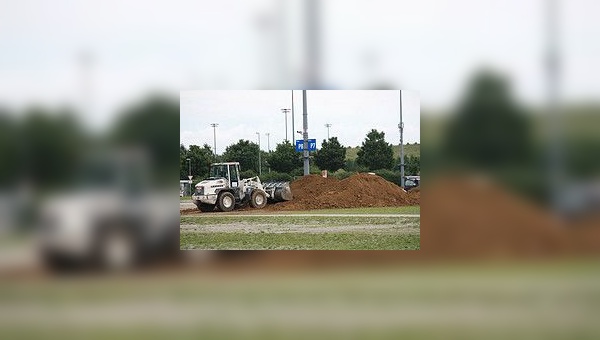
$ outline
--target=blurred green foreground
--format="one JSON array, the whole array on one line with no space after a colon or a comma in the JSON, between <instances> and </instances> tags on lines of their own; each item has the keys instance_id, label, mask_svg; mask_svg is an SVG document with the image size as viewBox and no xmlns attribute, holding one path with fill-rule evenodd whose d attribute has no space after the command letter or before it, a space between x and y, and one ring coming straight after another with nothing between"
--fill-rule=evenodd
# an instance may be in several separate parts
<instances>
[{"instance_id":1,"label":"blurred green foreground","mask_svg":"<svg viewBox=\"0 0 600 340\"><path fill-rule=\"evenodd\" d=\"M10 280L0 283L0 338L90 339L101 338L119 339L188 338L244 338L261 339L284 338L300 339L319 338L359 339L368 338L510 339L519 338L555 339L560 338L597 339L600 335L600 262L579 260L555 262L501 263L461 265L412 265L402 268L387 268L299 272L252 272L244 270L219 271L140 274L136 276L62 279Z\"/></svg>"}]
</instances>

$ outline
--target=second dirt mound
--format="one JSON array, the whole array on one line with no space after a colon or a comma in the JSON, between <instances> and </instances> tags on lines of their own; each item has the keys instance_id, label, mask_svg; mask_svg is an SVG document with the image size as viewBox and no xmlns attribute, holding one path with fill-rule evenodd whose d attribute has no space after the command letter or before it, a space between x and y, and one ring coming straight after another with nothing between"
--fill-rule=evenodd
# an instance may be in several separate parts
<instances>
[{"instance_id":1,"label":"second dirt mound","mask_svg":"<svg viewBox=\"0 0 600 340\"><path fill-rule=\"evenodd\" d=\"M356 174L343 180L338 180L334 178L326 178L316 175L305 176L291 183L294 200L268 206L272 210L302 210L336 208L381 207L419 205L419 197L406 192L398 186L376 175L366 174Z\"/></svg>"}]
</instances>

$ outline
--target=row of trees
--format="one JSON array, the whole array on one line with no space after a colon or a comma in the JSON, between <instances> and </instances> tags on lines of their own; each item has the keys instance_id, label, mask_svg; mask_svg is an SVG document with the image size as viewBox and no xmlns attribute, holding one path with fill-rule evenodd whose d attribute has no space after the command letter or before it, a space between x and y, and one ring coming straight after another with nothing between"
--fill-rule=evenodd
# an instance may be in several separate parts
<instances>
[{"instance_id":1,"label":"row of trees","mask_svg":"<svg viewBox=\"0 0 600 340\"><path fill-rule=\"evenodd\" d=\"M228 146L223 154L219 156L215 156L210 146L205 144L202 148L193 144L188 148L180 144L180 178L186 179L190 170L194 177L203 177L207 175L210 163L216 161L235 161L240 163L243 177L255 176L258 172L258 154L261 153L263 177L270 179L283 179L288 180L293 176L300 176L303 172L303 154L295 151L295 146L288 141L278 144L274 151L268 153L260 150L257 144L247 140L240 140L236 143ZM347 148L339 142L336 136L322 142L321 149L311 155L311 173L317 173L321 170L353 172L384 170L395 172L399 171L399 159L394 159L392 145L385 141L385 133L373 129L368 133L359 150L356 160L346 160L346 154ZM406 175L415 175L420 173L420 156L415 156L405 157L405 169Z\"/></svg>"},{"instance_id":2,"label":"row of trees","mask_svg":"<svg viewBox=\"0 0 600 340\"><path fill-rule=\"evenodd\" d=\"M148 163L144 165L152 180L161 185L172 185L175 169L173 148L179 137L179 102L166 97L152 96L141 102L134 103L118 111L115 120L105 130L92 133L84 125L75 109L67 107L54 108L38 106L33 106L17 112L0 107L0 191L25 183L41 190L50 190L61 189L78 181L90 172L95 155L135 148L144 152L148 157Z\"/></svg>"}]
</instances>

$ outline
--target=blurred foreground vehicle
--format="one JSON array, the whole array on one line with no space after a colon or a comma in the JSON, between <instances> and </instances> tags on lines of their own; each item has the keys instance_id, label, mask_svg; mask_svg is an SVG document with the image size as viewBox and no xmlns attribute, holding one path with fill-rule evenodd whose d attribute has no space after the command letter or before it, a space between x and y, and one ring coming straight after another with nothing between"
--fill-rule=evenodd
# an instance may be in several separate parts
<instances>
[{"instance_id":1,"label":"blurred foreground vehicle","mask_svg":"<svg viewBox=\"0 0 600 340\"><path fill-rule=\"evenodd\" d=\"M559 212L568 217L573 218L580 218L590 215L597 214L600 210L600 182L596 181L596 182L569 183L561 193L560 199Z\"/></svg>"},{"instance_id":2,"label":"blurred foreground vehicle","mask_svg":"<svg viewBox=\"0 0 600 340\"><path fill-rule=\"evenodd\" d=\"M128 269L153 259L164 258L165 253L176 253L179 248L179 213L169 202L173 201L171 192L150 189L148 182L148 165L143 153L129 150L99 155L86 163L75 188L62 194L57 194L49 198L42 207L39 221L40 227L39 244L44 263L52 269L59 270L70 268L90 268L110 270Z\"/></svg>"}]
</instances>

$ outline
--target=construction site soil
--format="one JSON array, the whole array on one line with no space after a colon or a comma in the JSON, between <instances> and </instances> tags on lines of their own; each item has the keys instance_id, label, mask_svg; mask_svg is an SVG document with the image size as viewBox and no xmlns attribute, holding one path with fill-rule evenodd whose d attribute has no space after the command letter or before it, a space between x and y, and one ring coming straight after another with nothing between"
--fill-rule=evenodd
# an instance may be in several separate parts
<instances>
[{"instance_id":1,"label":"construction site soil","mask_svg":"<svg viewBox=\"0 0 600 340\"><path fill-rule=\"evenodd\" d=\"M313 176L307 176L291 183L294 200L267 206L266 210L304 210L308 209L395 206L420 204L421 208L421 247L419 252L373 252L357 255L352 252L344 252L326 257L333 262L361 260L369 262L424 259L457 258L481 259L486 258L537 258L599 255L600 251L600 215L592 215L578 219L561 219L549 210L515 194L488 178L472 176L449 176L430 181L426 186L424 200L420 202L420 189L407 192L380 177L366 174L358 174L343 180ZM317 251L314 258L321 263L324 259ZM309 263L312 256L306 256Z\"/></svg>"},{"instance_id":2,"label":"construction site soil","mask_svg":"<svg viewBox=\"0 0 600 340\"><path fill-rule=\"evenodd\" d=\"M576 254L591 254L600 252L600 224L597 218L592 217L576 220L561 219L550 211L508 191L488 178L469 177L471 178L448 178L432 181L426 191L423 204L425 210L421 218L421 248L424 253L472 257L484 255L495 257L517 256L522 257Z\"/></svg>"},{"instance_id":3,"label":"construction site soil","mask_svg":"<svg viewBox=\"0 0 600 340\"><path fill-rule=\"evenodd\" d=\"M458 177L451 176L430 181L426 187L424 199L421 203L421 246L419 251L370 251L366 252L344 251L331 252L321 251L299 252L278 252L277 256L267 251L262 259L265 263L290 267L306 265L312 268L331 265L340 266L375 265L463 260L484 261L492 259L505 260L531 260L584 258L597 259L600 254L600 215L590 216L575 220L567 220L559 218L546 208L542 207L515 194L489 179L470 176Z\"/></svg>"},{"instance_id":4,"label":"construction site soil","mask_svg":"<svg viewBox=\"0 0 600 340\"><path fill-rule=\"evenodd\" d=\"M286 211L337 208L384 207L419 205L420 192L407 192L400 187L376 175L359 173L342 180L330 177L326 178L318 175L305 176L292 182L290 186L294 197L292 201L278 203L266 206L266 210Z\"/></svg>"}]
</instances>

